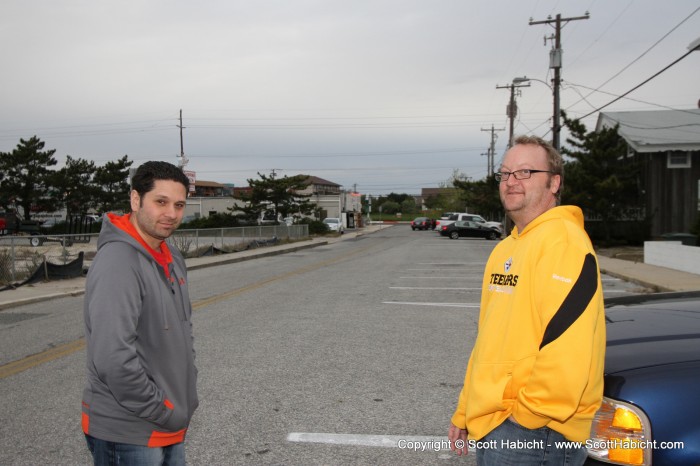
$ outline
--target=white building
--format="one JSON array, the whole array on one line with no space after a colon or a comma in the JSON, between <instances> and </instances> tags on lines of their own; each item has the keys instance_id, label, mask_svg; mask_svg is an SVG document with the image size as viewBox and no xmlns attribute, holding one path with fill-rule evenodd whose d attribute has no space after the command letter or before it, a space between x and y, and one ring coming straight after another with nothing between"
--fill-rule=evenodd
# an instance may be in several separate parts
<instances>
[{"instance_id":1,"label":"white building","mask_svg":"<svg viewBox=\"0 0 700 466\"><path fill-rule=\"evenodd\" d=\"M310 195L309 201L317 207L320 219L331 217L344 217L342 213L361 213L360 193L342 191L342 186L327 180L311 175L308 179L309 184L307 188L299 193L305 195ZM239 209L244 206L244 202L233 197L234 193L239 190L245 190L246 188L233 188L229 185L225 185L209 181L197 180L195 184L195 195L188 198L184 216L207 217L215 213L230 213L232 208Z\"/></svg>"}]
</instances>

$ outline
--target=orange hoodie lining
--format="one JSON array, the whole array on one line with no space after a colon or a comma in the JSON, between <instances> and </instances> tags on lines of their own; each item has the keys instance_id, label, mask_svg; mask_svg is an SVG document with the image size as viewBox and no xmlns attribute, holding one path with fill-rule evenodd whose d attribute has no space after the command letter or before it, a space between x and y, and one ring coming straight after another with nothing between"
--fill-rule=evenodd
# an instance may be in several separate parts
<instances>
[{"instance_id":1,"label":"orange hoodie lining","mask_svg":"<svg viewBox=\"0 0 700 466\"><path fill-rule=\"evenodd\" d=\"M138 241L153 257L156 261L164 270L166 277L170 279L170 274L168 264L172 263L172 255L165 241L161 242L160 247L161 251L156 251L145 242L130 220L130 213L120 216L112 213L108 213L108 216L114 226L124 231Z\"/></svg>"}]
</instances>

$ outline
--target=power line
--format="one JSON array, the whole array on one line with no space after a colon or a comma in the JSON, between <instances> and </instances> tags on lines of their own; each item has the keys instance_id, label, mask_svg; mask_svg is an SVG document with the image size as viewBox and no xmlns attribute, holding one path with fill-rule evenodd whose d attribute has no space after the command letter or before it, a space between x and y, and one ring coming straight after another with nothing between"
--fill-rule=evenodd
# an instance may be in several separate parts
<instances>
[{"instance_id":1,"label":"power line","mask_svg":"<svg viewBox=\"0 0 700 466\"><path fill-rule=\"evenodd\" d=\"M215 155L210 154L206 155L189 155L195 158L229 158L233 159L242 158L332 158L380 157L385 157L415 155L419 155L443 153L460 153L480 150L480 147L464 147L462 148L428 149L417 151L391 151L381 152L359 153L355 152L337 153L307 154L261 154Z\"/></svg>"},{"instance_id":2,"label":"power line","mask_svg":"<svg viewBox=\"0 0 700 466\"><path fill-rule=\"evenodd\" d=\"M673 32L685 22L689 19L699 11L700 11L700 7L698 7L684 19L665 34L644 52L623 68L618 72L597 87L594 91L583 97L572 105L567 108L567 109L572 107L589 97L593 92L598 91L602 87L617 77L643 57L660 43Z\"/></svg>"},{"instance_id":3,"label":"power line","mask_svg":"<svg viewBox=\"0 0 700 466\"><path fill-rule=\"evenodd\" d=\"M630 93L639 88L667 70L695 51L693 48L679 58L641 83L604 105L590 112L582 117L576 119L581 120L599 111L617 101L621 99Z\"/></svg>"},{"instance_id":4,"label":"power line","mask_svg":"<svg viewBox=\"0 0 700 466\"><path fill-rule=\"evenodd\" d=\"M594 92L598 92L602 94L618 97L619 95L617 94L592 88L581 84L573 83L569 81L564 81L569 85L566 87L573 90L579 94L592 108L595 108L595 105L593 105L585 99L589 96ZM656 103L628 97L624 98L631 101L666 109L685 113L696 114L696 112L691 111L683 109L680 109L661 104ZM580 87L584 89L594 91L587 96L583 97L582 94L575 89L576 87Z\"/></svg>"},{"instance_id":5,"label":"power line","mask_svg":"<svg viewBox=\"0 0 700 466\"><path fill-rule=\"evenodd\" d=\"M583 50L568 66L571 67L594 45L610 30L631 6L634 2L634 0L629 0L629 3L607 27L597 38L592 41L590 45ZM589 7L588 12L592 9Z\"/></svg>"}]
</instances>

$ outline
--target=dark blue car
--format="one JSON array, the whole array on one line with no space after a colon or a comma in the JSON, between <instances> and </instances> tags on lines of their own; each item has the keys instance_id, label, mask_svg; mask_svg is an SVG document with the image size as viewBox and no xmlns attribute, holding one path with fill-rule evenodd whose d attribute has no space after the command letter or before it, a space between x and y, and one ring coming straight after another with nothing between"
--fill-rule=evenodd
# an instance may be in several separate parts
<instances>
[{"instance_id":1,"label":"dark blue car","mask_svg":"<svg viewBox=\"0 0 700 466\"><path fill-rule=\"evenodd\" d=\"M605 362L604 401L594 420L591 438L587 444L590 456L587 464L662 465L700 465L700 292L683 293L663 293L606 300L607 346Z\"/></svg>"},{"instance_id":2,"label":"dark blue car","mask_svg":"<svg viewBox=\"0 0 700 466\"><path fill-rule=\"evenodd\" d=\"M480 223L473 221L463 220L465 221L456 221L447 225L442 226L439 231L440 236L446 236L452 239L457 239L461 237L470 237L485 238L490 240L494 240L500 238L501 234L498 228L488 226L484 223Z\"/></svg>"}]
</instances>

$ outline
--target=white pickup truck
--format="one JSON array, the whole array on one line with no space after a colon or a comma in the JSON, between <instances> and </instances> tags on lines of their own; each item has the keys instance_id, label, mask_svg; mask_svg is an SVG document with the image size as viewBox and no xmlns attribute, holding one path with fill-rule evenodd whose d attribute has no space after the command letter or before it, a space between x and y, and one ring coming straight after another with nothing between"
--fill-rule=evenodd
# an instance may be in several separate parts
<instances>
[{"instance_id":1,"label":"white pickup truck","mask_svg":"<svg viewBox=\"0 0 700 466\"><path fill-rule=\"evenodd\" d=\"M496 228L500 231L501 235L504 233L504 229L503 224L499 222L495 222L487 221L482 217L480 215L467 213L453 213L445 219L441 218L437 222L435 230L439 232L443 227L453 223L457 221L473 221L479 223L485 224L487 226Z\"/></svg>"}]
</instances>

